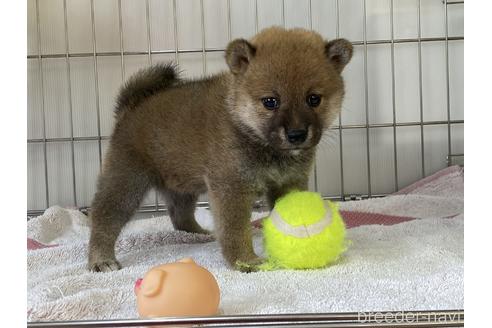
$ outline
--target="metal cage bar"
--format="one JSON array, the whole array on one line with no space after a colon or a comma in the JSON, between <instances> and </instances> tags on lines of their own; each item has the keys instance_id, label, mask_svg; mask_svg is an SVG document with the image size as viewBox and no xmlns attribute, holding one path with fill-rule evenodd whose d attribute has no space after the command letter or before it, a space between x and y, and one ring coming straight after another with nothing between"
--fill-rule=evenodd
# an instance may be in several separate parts
<instances>
[{"instance_id":1,"label":"metal cage bar","mask_svg":"<svg viewBox=\"0 0 492 328\"><path fill-rule=\"evenodd\" d=\"M43 148L44 169L45 189L45 198L46 208L50 207L49 206L49 198L48 175L47 155L46 130L46 120L45 109L44 86L44 77L42 55L40 24L39 5L39 0L36 0L35 5L36 10L37 36L38 41L37 48L38 54L37 54L39 70L40 78L40 84L42 100L41 102L42 120Z\"/></svg>"},{"instance_id":2,"label":"metal cage bar","mask_svg":"<svg viewBox=\"0 0 492 328\"><path fill-rule=\"evenodd\" d=\"M151 28L150 19L150 2L149 0L145 0L146 18L147 39L148 53L148 65L152 65L153 62L152 57L152 52L151 54L152 48ZM156 212L158 211L159 205L159 194L158 189L154 190L154 207Z\"/></svg>"},{"instance_id":3,"label":"metal cage bar","mask_svg":"<svg viewBox=\"0 0 492 328\"><path fill-rule=\"evenodd\" d=\"M464 310L448 310L446 311L406 311L402 312L388 311L366 313L362 312L356 313L336 313L302 314L258 315L248 315L230 316L167 318L141 319L99 320L52 322L47 323L41 322L28 323L27 327L32 328L65 327L79 328L92 327L119 327L164 326L168 327L179 326L224 327L278 327L299 326L340 328L365 327L464 327Z\"/></svg>"},{"instance_id":4,"label":"metal cage bar","mask_svg":"<svg viewBox=\"0 0 492 328\"><path fill-rule=\"evenodd\" d=\"M93 57L93 65L94 83L95 91L96 113L96 121L98 137L98 142L99 169L102 170L102 156L101 121L100 100L99 91L98 74L97 55L96 57L97 50L95 20L95 13L94 0L90 0L91 12L92 42L93 53L92 55Z\"/></svg>"},{"instance_id":5,"label":"metal cage bar","mask_svg":"<svg viewBox=\"0 0 492 328\"><path fill-rule=\"evenodd\" d=\"M391 81L392 107L393 129L393 149L394 171L394 190L397 191L398 189L398 167L397 144L397 132L396 125L397 121L396 114L396 98L395 75L395 54L394 31L394 0L391 0L390 5L390 23L391 47L390 46L391 54Z\"/></svg>"},{"instance_id":6,"label":"metal cage bar","mask_svg":"<svg viewBox=\"0 0 492 328\"><path fill-rule=\"evenodd\" d=\"M333 130L364 129L368 128L370 129L375 128L396 127L400 127L419 126L422 124L419 122L402 122L398 123L390 123L370 124L350 125L334 126L328 129ZM67 142L71 140L71 138L63 137L56 137L58 138L35 139L37 138L27 139L28 143L55 142ZM90 136L86 137L74 137L73 139L75 142L80 141L88 141L101 139L102 140L109 140L110 136ZM421 123L425 126L430 125L447 125L448 121L447 120L443 121L428 121ZM465 120L450 120L449 123L452 125L459 124L463 124Z\"/></svg>"},{"instance_id":7,"label":"metal cage bar","mask_svg":"<svg viewBox=\"0 0 492 328\"><path fill-rule=\"evenodd\" d=\"M148 57L148 61L149 65L152 65L152 52L151 54L152 48L151 28L150 19L150 4L149 0L145 0L146 10L146 19L147 37L148 49L147 53Z\"/></svg>"},{"instance_id":8,"label":"metal cage bar","mask_svg":"<svg viewBox=\"0 0 492 328\"><path fill-rule=\"evenodd\" d=\"M66 51L65 56L66 65L67 85L68 91L69 109L70 129L71 141L70 139L71 151L71 159L72 177L73 197L74 205L77 206L78 204L77 200L76 179L75 157L74 142L74 134L73 113L72 92L71 83L71 79L70 60L68 56L69 50L68 26L67 11L67 5L66 0L63 0L64 18L64 25L65 47Z\"/></svg>"},{"instance_id":9,"label":"metal cage bar","mask_svg":"<svg viewBox=\"0 0 492 328\"><path fill-rule=\"evenodd\" d=\"M227 6L227 38L229 42L232 40L232 30L231 11L231 0L227 0L226 4Z\"/></svg>"},{"instance_id":10,"label":"metal cage bar","mask_svg":"<svg viewBox=\"0 0 492 328\"><path fill-rule=\"evenodd\" d=\"M368 55L367 42L367 0L363 0L363 43L364 41L363 47L364 53L363 57L364 79L364 87L365 109L366 133L366 146L367 168L367 182L368 194L370 198L372 194L371 178L371 174L370 141L369 120L369 98L368 83L367 60Z\"/></svg>"},{"instance_id":11,"label":"metal cage bar","mask_svg":"<svg viewBox=\"0 0 492 328\"><path fill-rule=\"evenodd\" d=\"M326 195L322 196L323 199L328 200L336 201L359 200L368 199L369 197L367 193L363 194L354 194L344 195L342 198L338 195ZM137 211L137 213L154 213L158 212L167 213L166 204L159 204L156 211L154 203L152 205L142 205ZM253 205L253 209L257 211L268 211L268 206L264 201L258 200ZM45 210L43 209L35 209L27 211L27 216L30 217L43 214ZM209 208L209 203L205 201L200 201L196 203L196 207ZM387 196L389 194L372 194L370 198L379 198ZM84 213L88 213L90 209L89 205L84 207L77 208Z\"/></svg>"},{"instance_id":12,"label":"metal cage bar","mask_svg":"<svg viewBox=\"0 0 492 328\"><path fill-rule=\"evenodd\" d=\"M258 33L258 25L259 27L258 20L258 0L255 0L254 3L254 16L255 30L255 34Z\"/></svg>"},{"instance_id":13,"label":"metal cage bar","mask_svg":"<svg viewBox=\"0 0 492 328\"><path fill-rule=\"evenodd\" d=\"M343 199L345 194L344 186L343 153L343 141L342 137L343 133L342 128L342 111L339 112L338 119L339 144L340 169L340 198ZM338 39L340 36L340 13L339 0L336 0L335 4L336 6L336 38Z\"/></svg>"},{"instance_id":14,"label":"metal cage bar","mask_svg":"<svg viewBox=\"0 0 492 328\"><path fill-rule=\"evenodd\" d=\"M121 68L121 70L122 84L125 80L125 75L124 54L124 47L123 28L123 24L122 11L121 0L118 0L118 14L119 28L120 48Z\"/></svg>"},{"instance_id":15,"label":"metal cage bar","mask_svg":"<svg viewBox=\"0 0 492 328\"><path fill-rule=\"evenodd\" d=\"M315 192L318 192L319 188L318 183L318 171L317 158L317 154L314 160L313 169L314 189ZM312 12L312 0L309 0L308 5L308 21L309 29L313 31ZM283 24L285 27L284 9L284 5L285 1L283 0L282 3L282 10Z\"/></svg>"},{"instance_id":16,"label":"metal cage bar","mask_svg":"<svg viewBox=\"0 0 492 328\"><path fill-rule=\"evenodd\" d=\"M450 112L450 82L449 73L449 54L448 25L448 0L444 0L445 2L444 10L445 18L445 27L444 25L445 31L445 53L446 75L446 95L447 115L447 119L448 123L447 127L448 147L448 157L452 153L451 144L451 135Z\"/></svg>"},{"instance_id":17,"label":"metal cage bar","mask_svg":"<svg viewBox=\"0 0 492 328\"><path fill-rule=\"evenodd\" d=\"M394 39L393 42L398 44L401 43L417 43L446 41L446 37L428 37L426 38L406 38ZM108 56L119 56L123 53L124 56L147 55L148 51L125 51L121 52L109 51L104 51L102 52L96 52L95 56L99 57ZM177 51L175 46L175 49L169 50L152 50L150 54L195 53L199 53L203 52L203 48L191 49L181 49ZM393 43L391 39L381 39L379 40L366 40L365 44L370 45L389 44ZM79 52L75 53L69 53L69 57L90 57L94 56L93 52ZM50 58L65 58L65 53L54 53L50 54L42 54L41 59ZM225 48L212 48L205 48L205 52L225 52ZM448 41L464 40L464 36L448 36ZM357 46L364 45L364 40L359 40L357 41L351 41L352 45ZM35 59L39 57L39 55L27 55L27 59ZM177 39L177 30L176 32L176 41Z\"/></svg>"},{"instance_id":18,"label":"metal cage bar","mask_svg":"<svg viewBox=\"0 0 492 328\"><path fill-rule=\"evenodd\" d=\"M423 84L422 61L422 40L421 33L422 35L421 22L421 0L418 0L418 13L417 17L418 23L418 66L419 86L420 124L421 151L421 176L425 178L425 159L424 138L424 128L423 124L424 120L423 92Z\"/></svg>"},{"instance_id":19,"label":"metal cage bar","mask_svg":"<svg viewBox=\"0 0 492 328\"><path fill-rule=\"evenodd\" d=\"M206 47L205 30L205 22L204 5L203 0L200 0L201 24L201 28L202 48L202 72L203 76L206 76L207 72L207 66L206 61L207 63L206 56L206 50L205 52Z\"/></svg>"},{"instance_id":20,"label":"metal cage bar","mask_svg":"<svg viewBox=\"0 0 492 328\"><path fill-rule=\"evenodd\" d=\"M282 26L284 27L286 26L285 15L285 0L282 0L281 11L281 18Z\"/></svg>"},{"instance_id":21,"label":"metal cage bar","mask_svg":"<svg viewBox=\"0 0 492 328\"><path fill-rule=\"evenodd\" d=\"M178 29L177 10L177 0L173 0L173 26L174 38L175 50L173 51L175 54L175 58L176 64L179 64L179 48L178 33Z\"/></svg>"}]
</instances>

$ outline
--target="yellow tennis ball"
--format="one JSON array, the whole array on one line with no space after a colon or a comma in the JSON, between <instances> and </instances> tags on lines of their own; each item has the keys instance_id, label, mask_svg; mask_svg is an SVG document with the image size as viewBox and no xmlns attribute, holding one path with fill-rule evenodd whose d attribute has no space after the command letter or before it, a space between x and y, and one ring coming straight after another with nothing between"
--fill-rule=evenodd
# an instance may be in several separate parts
<instances>
[{"instance_id":1,"label":"yellow tennis ball","mask_svg":"<svg viewBox=\"0 0 492 328\"><path fill-rule=\"evenodd\" d=\"M347 245L345 238L345 225L339 212L337 204L329 201L324 201L318 193L302 191L294 191L287 194L276 201L275 206L270 215L263 223L264 245L269 260L261 269L266 270L279 268L294 269L305 269L322 268L337 260L346 249Z\"/></svg>"}]
</instances>

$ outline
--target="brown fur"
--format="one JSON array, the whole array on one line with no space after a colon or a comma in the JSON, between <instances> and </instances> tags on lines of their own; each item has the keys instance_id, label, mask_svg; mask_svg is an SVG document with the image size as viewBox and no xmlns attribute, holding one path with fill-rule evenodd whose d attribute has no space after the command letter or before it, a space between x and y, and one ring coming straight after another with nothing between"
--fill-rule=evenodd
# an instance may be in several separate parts
<instances>
[{"instance_id":1,"label":"brown fur","mask_svg":"<svg viewBox=\"0 0 492 328\"><path fill-rule=\"evenodd\" d=\"M231 42L225 52L230 71L197 81L181 81L168 71L169 66L161 66L164 78L155 72L160 68L142 71L122 89L117 109L117 119L92 207L92 228L89 250L89 268L96 271L107 271L119 268L114 252L114 244L122 228L138 207L146 191L153 186L159 189L165 196L174 228L191 232L206 233L195 221L194 214L195 203L199 194L208 192L216 228L215 232L225 258L231 266L250 272L262 261L253 252L250 228L251 205L259 195L266 194L272 207L276 199L291 189L306 189L310 169L317 145L323 133L339 112L344 92L343 80L339 74L352 56L352 46L345 40L324 41L319 34L301 29L270 28L256 35L250 42L240 39ZM290 143L286 135L291 130L307 131L306 140L299 144ZM280 106L273 110L266 109L260 99L274 96L280 99ZM310 108L305 98L312 93L322 95L321 105Z\"/></svg>"}]
</instances>

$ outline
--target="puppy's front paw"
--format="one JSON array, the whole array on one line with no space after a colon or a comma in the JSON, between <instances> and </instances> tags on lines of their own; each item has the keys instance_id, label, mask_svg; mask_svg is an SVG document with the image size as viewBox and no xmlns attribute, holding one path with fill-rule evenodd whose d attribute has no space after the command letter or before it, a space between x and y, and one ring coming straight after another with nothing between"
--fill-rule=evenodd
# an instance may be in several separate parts
<instances>
[{"instance_id":1,"label":"puppy's front paw","mask_svg":"<svg viewBox=\"0 0 492 328\"><path fill-rule=\"evenodd\" d=\"M106 260L104 261L98 261L93 263L89 263L89 270L93 272L109 272L121 269L121 266L119 262L115 260Z\"/></svg>"},{"instance_id":2,"label":"puppy's front paw","mask_svg":"<svg viewBox=\"0 0 492 328\"><path fill-rule=\"evenodd\" d=\"M260 270L261 265L265 263L266 259L264 259L259 257L255 257L247 260L237 260L235 263L234 268L239 271L247 273L255 272Z\"/></svg>"}]
</instances>

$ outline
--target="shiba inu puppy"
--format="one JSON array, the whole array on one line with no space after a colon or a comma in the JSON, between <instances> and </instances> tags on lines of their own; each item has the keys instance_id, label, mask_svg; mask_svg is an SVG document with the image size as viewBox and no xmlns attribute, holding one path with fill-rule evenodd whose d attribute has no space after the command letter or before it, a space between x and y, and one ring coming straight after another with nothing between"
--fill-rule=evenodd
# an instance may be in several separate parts
<instances>
[{"instance_id":1,"label":"shiba inu puppy","mask_svg":"<svg viewBox=\"0 0 492 328\"><path fill-rule=\"evenodd\" d=\"M114 246L120 231L139 206L145 193L152 187L157 188L164 195L173 225L176 229L197 233L209 233L198 225L194 218L195 204L200 193L208 193L216 229L215 233L225 259L232 267L244 271L253 271L262 261L253 251L250 222L253 201L260 195L265 195L272 207L276 199L292 189L306 190L316 147L322 135L339 113L344 93L344 85L341 72L352 57L352 44L346 40L338 39L327 42L316 32L300 29L286 29L274 27L262 31L250 40L238 39L230 42L224 55L230 71L199 80L180 80L173 65L158 65L142 70L129 79L120 92L115 109L116 121L92 206L91 215L92 224L89 248L89 269L95 271L109 271L121 268L115 256Z\"/></svg>"}]
</instances>

